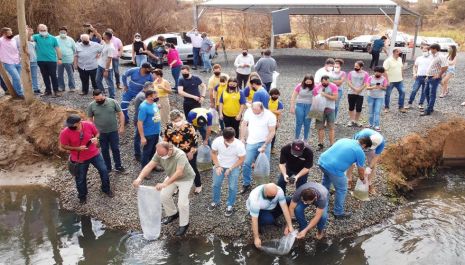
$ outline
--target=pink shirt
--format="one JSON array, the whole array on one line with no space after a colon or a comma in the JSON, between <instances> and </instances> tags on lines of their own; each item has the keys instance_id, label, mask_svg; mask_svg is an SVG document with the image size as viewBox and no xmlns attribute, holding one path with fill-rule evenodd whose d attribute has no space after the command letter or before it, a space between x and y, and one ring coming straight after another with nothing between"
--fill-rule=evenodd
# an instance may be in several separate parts
<instances>
[{"instance_id":1,"label":"pink shirt","mask_svg":"<svg viewBox=\"0 0 465 265\"><path fill-rule=\"evenodd\" d=\"M119 54L118 50L123 47L122 41L117 37L113 36L111 40L111 42L113 45L115 49L115 52L114 52L112 57L115 58L119 58Z\"/></svg>"},{"instance_id":2,"label":"pink shirt","mask_svg":"<svg viewBox=\"0 0 465 265\"><path fill-rule=\"evenodd\" d=\"M19 64L20 62L20 57L18 48L16 38L10 39L4 37L0 37L0 62L7 64Z\"/></svg>"},{"instance_id":3,"label":"pink shirt","mask_svg":"<svg viewBox=\"0 0 465 265\"><path fill-rule=\"evenodd\" d=\"M99 134L97 129L93 123L88 121L82 121L82 131L72 130L66 127L61 131L60 136L60 144L74 147L78 147L83 145L87 145L91 138L92 138ZM91 159L99 154L99 150L95 144L91 143L87 150L81 151L70 151L72 161L82 162ZM82 133L82 140L81 137L81 131ZM79 154L79 160L78 157L78 152Z\"/></svg>"},{"instance_id":4,"label":"pink shirt","mask_svg":"<svg viewBox=\"0 0 465 265\"><path fill-rule=\"evenodd\" d=\"M330 83L328 87L331 91L331 93L332 93L337 95L338 93L338 88L335 84L331 83ZM313 94L314 96L318 95L320 91L322 91L324 87L320 84L318 84L313 90Z\"/></svg>"},{"instance_id":5,"label":"pink shirt","mask_svg":"<svg viewBox=\"0 0 465 265\"><path fill-rule=\"evenodd\" d=\"M177 62L171 67L175 67L181 65L182 65L182 61L180 60L178 51L175 49L170 49L167 55L167 60L169 65L170 64L175 60L177 60Z\"/></svg>"}]
</instances>

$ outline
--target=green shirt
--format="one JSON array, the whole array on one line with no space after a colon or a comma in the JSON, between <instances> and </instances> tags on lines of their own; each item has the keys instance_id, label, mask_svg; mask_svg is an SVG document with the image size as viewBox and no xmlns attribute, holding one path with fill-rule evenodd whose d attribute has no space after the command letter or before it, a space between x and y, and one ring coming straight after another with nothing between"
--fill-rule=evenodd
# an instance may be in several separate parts
<instances>
[{"instance_id":1,"label":"green shirt","mask_svg":"<svg viewBox=\"0 0 465 265\"><path fill-rule=\"evenodd\" d=\"M171 177L175 172L178 166L184 166L184 170L182 175L178 177L176 181L189 181L195 179L195 173L190 165L186 155L183 151L173 146L173 153L168 159L163 159L156 153L152 159L155 162L160 165L164 168L166 174Z\"/></svg>"},{"instance_id":2,"label":"green shirt","mask_svg":"<svg viewBox=\"0 0 465 265\"><path fill-rule=\"evenodd\" d=\"M47 37L43 37L39 34L35 34L31 37L36 44L35 48L36 50L37 56L37 60L38 62L42 61L47 62L57 62L57 56L55 48L58 47L58 43L55 37L49 34L48 33Z\"/></svg>"},{"instance_id":3,"label":"green shirt","mask_svg":"<svg viewBox=\"0 0 465 265\"><path fill-rule=\"evenodd\" d=\"M96 126L100 133L107 133L114 132L118 130L118 126L117 115L121 110L120 106L115 100L110 98L106 98L104 103L101 106L94 101L88 106L87 111L87 116L90 118L94 118L94 122Z\"/></svg>"},{"instance_id":4,"label":"green shirt","mask_svg":"<svg viewBox=\"0 0 465 265\"><path fill-rule=\"evenodd\" d=\"M72 38L67 36L64 39L59 36L56 37L62 54L62 63L69 64L73 63L74 59L74 56L76 52L76 47L75 42Z\"/></svg>"}]
</instances>

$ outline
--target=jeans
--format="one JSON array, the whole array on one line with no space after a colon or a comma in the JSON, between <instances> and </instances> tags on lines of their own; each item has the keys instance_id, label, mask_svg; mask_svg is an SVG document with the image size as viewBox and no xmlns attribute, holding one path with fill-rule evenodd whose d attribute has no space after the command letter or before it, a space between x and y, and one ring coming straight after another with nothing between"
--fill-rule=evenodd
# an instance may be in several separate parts
<instances>
[{"instance_id":1,"label":"jeans","mask_svg":"<svg viewBox=\"0 0 465 265\"><path fill-rule=\"evenodd\" d=\"M178 90L179 76L180 78L181 69L182 65L177 65L179 66L176 66L172 68L171 67L171 72L175 83L174 90L176 91Z\"/></svg>"},{"instance_id":2,"label":"jeans","mask_svg":"<svg viewBox=\"0 0 465 265\"><path fill-rule=\"evenodd\" d=\"M201 177L197 167L197 162L196 164L197 158L197 152L196 152L191 160L189 160L189 163L194 171L195 175L194 181L195 187L200 187L202 186L201 181Z\"/></svg>"},{"instance_id":3,"label":"jeans","mask_svg":"<svg viewBox=\"0 0 465 265\"><path fill-rule=\"evenodd\" d=\"M343 97L344 91L343 93L343 88L339 88L338 91L338 97L335 104L335 118L337 118L337 116L339 109L340 103Z\"/></svg>"},{"instance_id":4,"label":"jeans","mask_svg":"<svg viewBox=\"0 0 465 265\"><path fill-rule=\"evenodd\" d=\"M12 84L15 91L18 96L23 96L23 89L22 89L20 76L21 72L21 64L9 64L3 63L3 65L6 71L10 76L12 80Z\"/></svg>"},{"instance_id":5,"label":"jeans","mask_svg":"<svg viewBox=\"0 0 465 265\"><path fill-rule=\"evenodd\" d=\"M61 63L63 64L57 66L58 74L58 84L59 90L64 91L65 91L64 73L65 69L67 74L68 80L68 87L71 91L75 89L74 72L73 64L71 63Z\"/></svg>"},{"instance_id":6,"label":"jeans","mask_svg":"<svg viewBox=\"0 0 465 265\"><path fill-rule=\"evenodd\" d=\"M429 106L425 109L425 113L430 114L434 111L434 106L436 98L437 90L438 87L442 80L442 78L434 79L431 77L429 77L426 83L425 91L425 95L428 105Z\"/></svg>"},{"instance_id":7,"label":"jeans","mask_svg":"<svg viewBox=\"0 0 465 265\"><path fill-rule=\"evenodd\" d=\"M299 225L301 231L307 227L308 223L305 217L305 210L309 205L305 204L301 201L299 201L294 211L294 214ZM327 202L324 209L323 208L323 213L320 219L317 224L317 228L319 232L320 231L324 230L327 221L328 203L329 202Z\"/></svg>"},{"instance_id":8,"label":"jeans","mask_svg":"<svg viewBox=\"0 0 465 265\"><path fill-rule=\"evenodd\" d=\"M92 85L93 90L97 89L97 85L96 80L97 69L89 70L84 70L80 68L78 68L78 70L82 85L82 93L87 94L88 94L89 90L89 78L90 78Z\"/></svg>"},{"instance_id":9,"label":"jeans","mask_svg":"<svg viewBox=\"0 0 465 265\"><path fill-rule=\"evenodd\" d=\"M212 70L212 66L210 58L210 54L208 53L203 53L201 54L204 70L206 71L210 71Z\"/></svg>"},{"instance_id":10,"label":"jeans","mask_svg":"<svg viewBox=\"0 0 465 265\"><path fill-rule=\"evenodd\" d=\"M310 128L311 123L311 119L308 115L309 111L310 113L311 104L297 103L296 102L295 111L296 122L295 135L295 139L299 139L300 137L301 129L303 125L304 129L304 140L307 141L309 140Z\"/></svg>"},{"instance_id":11,"label":"jeans","mask_svg":"<svg viewBox=\"0 0 465 265\"><path fill-rule=\"evenodd\" d=\"M109 151L111 147L111 149L115 166L116 169L120 169L122 167L121 162L119 146L119 136L118 131L113 131L115 132L105 133L100 133L99 141L100 141L102 155L103 157L108 171L112 171L112 166L111 162L110 153Z\"/></svg>"},{"instance_id":12,"label":"jeans","mask_svg":"<svg viewBox=\"0 0 465 265\"><path fill-rule=\"evenodd\" d=\"M260 143L252 144L246 144L246 155L243 167L243 186L247 186L251 185L252 169L252 165L255 161L259 153L258 149L262 146L263 146L264 142L258 142ZM270 159L271 145L267 144L265 152L266 156Z\"/></svg>"},{"instance_id":13,"label":"jeans","mask_svg":"<svg viewBox=\"0 0 465 265\"><path fill-rule=\"evenodd\" d=\"M90 163L96 168L100 176L101 182L101 190L107 194L110 190L110 182L107 167L106 169L105 163L101 154L98 154L92 158L84 161L79 164L78 176L75 179L76 185L78 192L78 196L81 200L81 198L86 198L87 194L87 174Z\"/></svg>"},{"instance_id":14,"label":"jeans","mask_svg":"<svg viewBox=\"0 0 465 265\"><path fill-rule=\"evenodd\" d=\"M8 89L6 85L0 75L0 84L1 88L5 91L3 92L8 92Z\"/></svg>"},{"instance_id":15,"label":"jeans","mask_svg":"<svg viewBox=\"0 0 465 265\"><path fill-rule=\"evenodd\" d=\"M285 195L286 193L286 185L287 183L285 182L283 174L280 174L277 184L283 191ZM299 178L295 185L296 186L296 190L302 185L306 183L307 183L308 175L309 174L307 174L300 177ZM290 177L299 173L298 172L294 172L287 170L287 173L289 177Z\"/></svg>"},{"instance_id":16,"label":"jeans","mask_svg":"<svg viewBox=\"0 0 465 265\"><path fill-rule=\"evenodd\" d=\"M379 63L380 51L372 51L372 59L370 64L370 68L372 68L378 66Z\"/></svg>"},{"instance_id":17,"label":"jeans","mask_svg":"<svg viewBox=\"0 0 465 265\"><path fill-rule=\"evenodd\" d=\"M108 86L109 93L109 97L113 99L115 98L115 89L113 81L113 70L109 68L108 75L105 79ZM105 70L103 67L99 66L98 65L96 76L96 80L97 88L101 90L101 91L105 93L105 89L103 83L104 76L103 75Z\"/></svg>"},{"instance_id":18,"label":"jeans","mask_svg":"<svg viewBox=\"0 0 465 265\"><path fill-rule=\"evenodd\" d=\"M419 104L422 106L425 100L425 94L426 80L426 76L417 76L413 85L412 91L409 99L408 104L413 104L413 102L419 89L421 89L420 100Z\"/></svg>"},{"instance_id":19,"label":"jeans","mask_svg":"<svg viewBox=\"0 0 465 265\"><path fill-rule=\"evenodd\" d=\"M344 206L348 188L347 180L347 176L338 176L333 174L329 172L321 166L320 167L323 173L322 185L329 191L332 183L335 189L334 211L334 215L344 215Z\"/></svg>"},{"instance_id":20,"label":"jeans","mask_svg":"<svg viewBox=\"0 0 465 265\"><path fill-rule=\"evenodd\" d=\"M121 103L121 108L123 113L125 117L125 123L127 124L129 123L129 119L128 110L130 103L137 95L140 92L138 91L133 89L132 90L130 86L129 89L123 93Z\"/></svg>"},{"instance_id":21,"label":"jeans","mask_svg":"<svg viewBox=\"0 0 465 265\"><path fill-rule=\"evenodd\" d=\"M142 151L141 164L142 168L144 168L154 156L156 150L156 146L158 142L159 138L159 134L154 134L156 135L145 136L147 143L142 147Z\"/></svg>"},{"instance_id":22,"label":"jeans","mask_svg":"<svg viewBox=\"0 0 465 265\"><path fill-rule=\"evenodd\" d=\"M47 94L52 92L52 88L55 93L58 92L57 68L57 63L55 62L38 61L37 63L40 69L40 71L42 75L45 86L45 93L48 93Z\"/></svg>"},{"instance_id":23,"label":"jeans","mask_svg":"<svg viewBox=\"0 0 465 265\"><path fill-rule=\"evenodd\" d=\"M40 89L38 79L38 67L37 62L30 62L31 75L32 87L34 92L39 93L40 93Z\"/></svg>"},{"instance_id":24,"label":"jeans","mask_svg":"<svg viewBox=\"0 0 465 265\"><path fill-rule=\"evenodd\" d=\"M258 220L259 226L271 225L274 224L276 219L283 214L280 204L279 204L272 210L260 210Z\"/></svg>"},{"instance_id":25,"label":"jeans","mask_svg":"<svg viewBox=\"0 0 465 265\"><path fill-rule=\"evenodd\" d=\"M113 58L112 61L112 66L114 73L115 80L116 86L119 86L121 82L120 83L120 79L119 58Z\"/></svg>"},{"instance_id":26,"label":"jeans","mask_svg":"<svg viewBox=\"0 0 465 265\"><path fill-rule=\"evenodd\" d=\"M139 157L140 158L142 156L141 151L141 141L137 126L137 124L135 128L134 143L134 153L135 157Z\"/></svg>"},{"instance_id":27,"label":"jeans","mask_svg":"<svg viewBox=\"0 0 465 265\"><path fill-rule=\"evenodd\" d=\"M399 109L404 107L405 92L402 81L398 82L391 82L387 88L386 90L385 99L385 108L388 109L389 109L390 102L390 98L392 91L394 88L394 87L398 90L399 96L398 102L399 108Z\"/></svg>"},{"instance_id":28,"label":"jeans","mask_svg":"<svg viewBox=\"0 0 465 265\"><path fill-rule=\"evenodd\" d=\"M368 95L369 120L369 125L372 126L379 127L380 125L380 117L383 99L381 98L374 98Z\"/></svg>"},{"instance_id":29,"label":"jeans","mask_svg":"<svg viewBox=\"0 0 465 265\"><path fill-rule=\"evenodd\" d=\"M200 48L193 47L193 66L196 67L201 65L200 58Z\"/></svg>"},{"instance_id":30,"label":"jeans","mask_svg":"<svg viewBox=\"0 0 465 265\"><path fill-rule=\"evenodd\" d=\"M233 169L230 173L228 177L228 193L227 206L231 206L232 207L235 203L238 184L238 179L240 172L240 168L238 167ZM216 170L214 168L213 173L213 201L215 204L219 204L221 199L221 189L224 177L225 177L224 174L227 168L223 168L223 172L219 175L216 174Z\"/></svg>"},{"instance_id":31,"label":"jeans","mask_svg":"<svg viewBox=\"0 0 465 265\"><path fill-rule=\"evenodd\" d=\"M136 55L135 58L136 63L137 67L140 67L143 63L147 62L147 56L145 55Z\"/></svg>"}]
</instances>

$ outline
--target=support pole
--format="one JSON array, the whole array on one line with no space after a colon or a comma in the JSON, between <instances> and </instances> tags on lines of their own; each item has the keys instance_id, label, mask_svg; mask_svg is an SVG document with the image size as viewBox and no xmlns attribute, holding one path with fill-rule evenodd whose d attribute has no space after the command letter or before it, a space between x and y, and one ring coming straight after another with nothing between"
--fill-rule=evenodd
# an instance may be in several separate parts
<instances>
[{"instance_id":1,"label":"support pole","mask_svg":"<svg viewBox=\"0 0 465 265\"><path fill-rule=\"evenodd\" d=\"M391 40L389 49L389 53L388 56L391 56L393 52L395 45L396 38L397 36L398 26L400 22L400 18L402 7L399 5L396 6L396 11L394 20L394 24L393 31L391 36Z\"/></svg>"},{"instance_id":2,"label":"support pole","mask_svg":"<svg viewBox=\"0 0 465 265\"><path fill-rule=\"evenodd\" d=\"M274 36L273 21L273 16L271 16L271 30L270 45L270 51L273 52L274 50Z\"/></svg>"},{"instance_id":3,"label":"support pole","mask_svg":"<svg viewBox=\"0 0 465 265\"><path fill-rule=\"evenodd\" d=\"M197 4L194 4L193 11L193 22L194 28L197 28L198 26L198 8Z\"/></svg>"},{"instance_id":4,"label":"support pole","mask_svg":"<svg viewBox=\"0 0 465 265\"><path fill-rule=\"evenodd\" d=\"M32 89L31 70L30 66L30 62L28 48L28 34L26 31L25 6L25 0L17 0L17 9L18 27L20 43L21 65L21 79L23 86L24 93L25 99L27 104L31 104L34 99L34 95Z\"/></svg>"},{"instance_id":5,"label":"support pole","mask_svg":"<svg viewBox=\"0 0 465 265\"><path fill-rule=\"evenodd\" d=\"M413 48L411 58L411 60L413 60L415 59L416 45L417 40L420 26L421 24L421 17L420 15L417 19L416 23L416 27L415 32L413 43Z\"/></svg>"}]
</instances>

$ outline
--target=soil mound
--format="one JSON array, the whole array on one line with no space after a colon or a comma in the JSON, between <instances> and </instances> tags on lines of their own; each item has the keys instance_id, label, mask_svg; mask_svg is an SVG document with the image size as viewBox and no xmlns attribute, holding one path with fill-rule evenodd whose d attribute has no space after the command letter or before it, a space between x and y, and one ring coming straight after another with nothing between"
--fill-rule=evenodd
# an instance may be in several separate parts
<instances>
[{"instance_id":1,"label":"soil mound","mask_svg":"<svg viewBox=\"0 0 465 265\"><path fill-rule=\"evenodd\" d=\"M0 98L0 119L2 123L0 127L0 146L2 146L0 153L0 168L12 168L16 162L23 164L30 164L44 158L44 156L58 155L62 152L58 146L58 137L63 125L64 121L69 114L78 112L72 109L49 104L39 101L34 101L30 106L21 101L17 101L7 97Z\"/></svg>"},{"instance_id":2,"label":"soil mound","mask_svg":"<svg viewBox=\"0 0 465 265\"><path fill-rule=\"evenodd\" d=\"M388 180L391 187L397 191L407 192L413 189L414 180L420 177L428 177L430 173L438 167L441 163L446 139L459 132L465 132L465 119L459 118L454 119L441 123L427 131L424 135L413 133L406 136L396 143L388 146L381 158L382 164L385 168L388 175ZM458 141L465 141L465 139L455 139Z\"/></svg>"}]
</instances>

